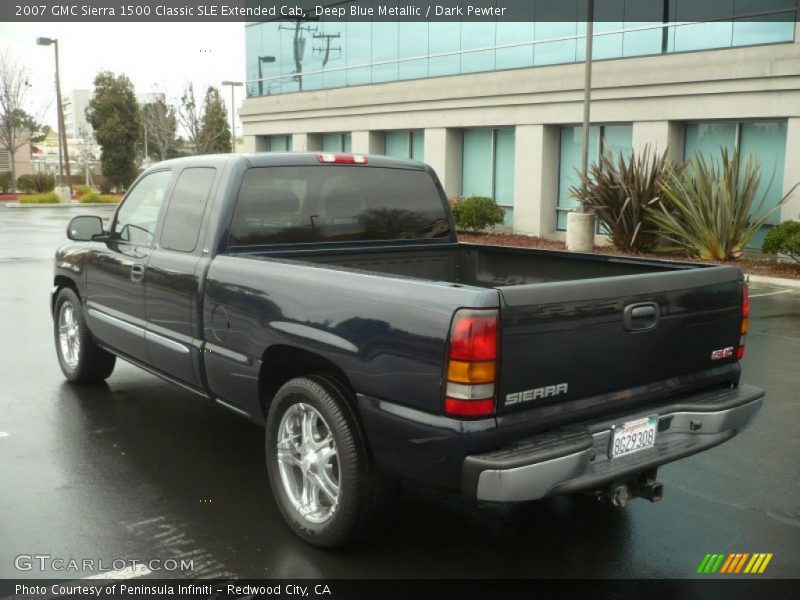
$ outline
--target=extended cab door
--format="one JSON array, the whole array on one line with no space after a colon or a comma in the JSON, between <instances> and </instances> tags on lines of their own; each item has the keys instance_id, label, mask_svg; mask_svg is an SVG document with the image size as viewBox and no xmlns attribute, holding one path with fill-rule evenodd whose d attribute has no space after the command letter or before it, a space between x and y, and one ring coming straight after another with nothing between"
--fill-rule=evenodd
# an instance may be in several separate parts
<instances>
[{"instance_id":1,"label":"extended cab door","mask_svg":"<svg viewBox=\"0 0 800 600\"><path fill-rule=\"evenodd\" d=\"M149 362L144 336L146 321L144 301L145 275L147 262L152 249L160 212L171 178L171 170L162 170L150 173L137 182L118 209L112 224L108 241L94 243L87 262L87 319L92 335L103 344L138 361Z\"/></svg>"},{"instance_id":2,"label":"extended cab door","mask_svg":"<svg viewBox=\"0 0 800 600\"><path fill-rule=\"evenodd\" d=\"M165 212L158 243L150 254L147 270L145 305L147 321L146 343L152 366L166 374L192 387L202 388L199 354L199 296L203 267L206 262L200 240L200 232L218 172L214 167L199 166L186 168L179 172Z\"/></svg>"}]
</instances>

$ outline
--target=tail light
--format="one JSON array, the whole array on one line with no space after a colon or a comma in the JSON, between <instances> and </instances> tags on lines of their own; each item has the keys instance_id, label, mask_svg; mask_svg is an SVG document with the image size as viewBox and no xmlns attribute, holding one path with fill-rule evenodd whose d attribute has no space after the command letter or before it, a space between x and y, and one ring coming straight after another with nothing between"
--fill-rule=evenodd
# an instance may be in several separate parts
<instances>
[{"instance_id":1,"label":"tail light","mask_svg":"<svg viewBox=\"0 0 800 600\"><path fill-rule=\"evenodd\" d=\"M368 164L367 156L356 154L334 153L328 152L321 152L317 154L318 161L322 163L349 164Z\"/></svg>"},{"instance_id":2,"label":"tail light","mask_svg":"<svg viewBox=\"0 0 800 600\"><path fill-rule=\"evenodd\" d=\"M740 340L737 352L737 360L741 360L743 358L745 350L745 337L749 329L749 323L750 307L748 286L744 282L742 290L742 318L740 330Z\"/></svg>"},{"instance_id":3,"label":"tail light","mask_svg":"<svg viewBox=\"0 0 800 600\"><path fill-rule=\"evenodd\" d=\"M444 405L446 414L459 417L480 417L495 413L498 346L498 310L482 310L460 309L454 316L451 328Z\"/></svg>"}]
</instances>

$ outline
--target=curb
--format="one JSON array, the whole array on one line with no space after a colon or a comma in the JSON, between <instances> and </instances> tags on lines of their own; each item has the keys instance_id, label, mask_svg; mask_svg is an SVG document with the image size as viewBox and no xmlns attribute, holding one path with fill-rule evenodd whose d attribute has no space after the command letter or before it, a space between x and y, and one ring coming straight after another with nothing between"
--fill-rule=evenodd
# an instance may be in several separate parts
<instances>
[{"instance_id":1,"label":"curb","mask_svg":"<svg viewBox=\"0 0 800 600\"><path fill-rule=\"evenodd\" d=\"M50 208L77 208L100 207L116 207L120 203L82 203L78 202L62 203L34 204L25 204L18 202L9 202L11 201L0 204L0 205L8 209Z\"/></svg>"},{"instance_id":2,"label":"curb","mask_svg":"<svg viewBox=\"0 0 800 600\"><path fill-rule=\"evenodd\" d=\"M746 280L751 283L769 285L800 290L800 279L793 279L754 275L746 275Z\"/></svg>"}]
</instances>

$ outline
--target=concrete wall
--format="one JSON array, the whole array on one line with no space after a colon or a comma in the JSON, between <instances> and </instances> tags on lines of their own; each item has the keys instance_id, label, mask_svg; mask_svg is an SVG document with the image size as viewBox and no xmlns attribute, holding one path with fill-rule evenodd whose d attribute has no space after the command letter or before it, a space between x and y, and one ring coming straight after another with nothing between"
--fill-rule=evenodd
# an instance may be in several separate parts
<instances>
[{"instance_id":1,"label":"concrete wall","mask_svg":"<svg viewBox=\"0 0 800 600\"><path fill-rule=\"evenodd\" d=\"M449 197L461 194L462 129L480 127L516 127L514 230L523 233L551 236L555 228L555 207L558 190L559 126L580 124L582 117L583 67L580 63L444 77L246 99L240 111L246 148L257 149L257 137L272 134L294 134L294 150L316 150L320 133L352 131L354 152L383 152L383 131L425 129L425 159L437 172ZM684 124L688 121L768 119L789 119L784 191L800 180L800 43L772 45L601 61L594 65L592 123L633 123L633 146L637 151L649 146L658 153L669 147L672 158L682 159ZM800 214L800 192L796 192L781 211L785 219Z\"/></svg>"}]
</instances>

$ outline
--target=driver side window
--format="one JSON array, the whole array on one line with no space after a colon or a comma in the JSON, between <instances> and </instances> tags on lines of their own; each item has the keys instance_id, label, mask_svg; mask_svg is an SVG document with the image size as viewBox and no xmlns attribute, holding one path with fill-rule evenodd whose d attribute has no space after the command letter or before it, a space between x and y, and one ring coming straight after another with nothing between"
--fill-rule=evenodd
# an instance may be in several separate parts
<instances>
[{"instance_id":1,"label":"driver side window","mask_svg":"<svg viewBox=\"0 0 800 600\"><path fill-rule=\"evenodd\" d=\"M139 245L148 245L152 244L159 213L171 175L171 170L154 172L142 179L130 192L118 211L111 234L115 238L121 241Z\"/></svg>"}]
</instances>

